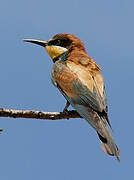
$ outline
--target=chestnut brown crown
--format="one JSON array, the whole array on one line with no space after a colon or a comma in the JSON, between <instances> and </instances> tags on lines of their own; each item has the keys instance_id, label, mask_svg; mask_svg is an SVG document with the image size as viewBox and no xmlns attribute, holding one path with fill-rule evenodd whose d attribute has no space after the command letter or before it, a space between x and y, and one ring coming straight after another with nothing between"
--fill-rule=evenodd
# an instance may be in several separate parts
<instances>
[{"instance_id":1,"label":"chestnut brown crown","mask_svg":"<svg viewBox=\"0 0 134 180\"><path fill-rule=\"evenodd\" d=\"M79 48L77 49L85 51L84 45L82 41L78 38L71 34L56 34L56 35L52 37L53 38L48 41L48 45L53 45L63 47L69 50L70 51L74 49L75 48Z\"/></svg>"}]
</instances>

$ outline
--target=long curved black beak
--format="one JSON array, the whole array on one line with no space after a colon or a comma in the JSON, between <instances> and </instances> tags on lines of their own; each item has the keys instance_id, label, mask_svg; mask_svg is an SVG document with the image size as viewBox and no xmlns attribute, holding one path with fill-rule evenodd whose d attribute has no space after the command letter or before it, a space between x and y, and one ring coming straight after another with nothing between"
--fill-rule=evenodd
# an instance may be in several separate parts
<instances>
[{"instance_id":1,"label":"long curved black beak","mask_svg":"<svg viewBox=\"0 0 134 180\"><path fill-rule=\"evenodd\" d=\"M25 39L22 41L27 42L28 42L36 44L44 47L48 45L48 42L43 40L29 39Z\"/></svg>"}]
</instances>

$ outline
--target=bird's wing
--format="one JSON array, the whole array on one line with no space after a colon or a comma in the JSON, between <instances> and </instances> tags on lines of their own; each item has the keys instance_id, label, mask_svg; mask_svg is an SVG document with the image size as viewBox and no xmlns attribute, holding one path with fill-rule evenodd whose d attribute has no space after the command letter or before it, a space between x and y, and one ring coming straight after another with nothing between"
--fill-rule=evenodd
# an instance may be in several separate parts
<instances>
[{"instance_id":1,"label":"bird's wing","mask_svg":"<svg viewBox=\"0 0 134 180\"><path fill-rule=\"evenodd\" d=\"M105 93L104 80L102 75L100 72L100 67L91 59L87 61L86 62L84 57L84 61L80 61L79 65L72 62L68 62L67 66L71 69L71 71L77 75L77 80L72 83L73 88L78 95L79 95L79 99L80 101L82 100L90 107L94 110L98 112L100 116L104 116L103 117L107 122L112 129L111 124L108 118L107 111L108 110L107 106L106 91Z\"/></svg>"},{"instance_id":2,"label":"bird's wing","mask_svg":"<svg viewBox=\"0 0 134 180\"><path fill-rule=\"evenodd\" d=\"M90 77L88 81L88 85L87 83L84 83L83 79L78 79L72 83L72 87L78 95L77 102L77 103L79 102L83 104L85 104L90 107L98 113L100 117L103 117L104 121L105 119L111 128L113 128L112 127L107 114L107 102L105 89L104 84L104 82L102 78L102 76L99 72L99 74L93 77Z\"/></svg>"},{"instance_id":3,"label":"bird's wing","mask_svg":"<svg viewBox=\"0 0 134 180\"><path fill-rule=\"evenodd\" d=\"M99 70L97 69L92 69L92 70L79 64L77 65L71 62L67 64L69 68L77 77L77 79L76 80L72 82L72 86L76 93L78 94L79 98L83 100L87 105L91 107L95 110L101 112L104 110L105 112L106 110L107 104L106 99L106 95L104 85L104 80Z\"/></svg>"}]
</instances>

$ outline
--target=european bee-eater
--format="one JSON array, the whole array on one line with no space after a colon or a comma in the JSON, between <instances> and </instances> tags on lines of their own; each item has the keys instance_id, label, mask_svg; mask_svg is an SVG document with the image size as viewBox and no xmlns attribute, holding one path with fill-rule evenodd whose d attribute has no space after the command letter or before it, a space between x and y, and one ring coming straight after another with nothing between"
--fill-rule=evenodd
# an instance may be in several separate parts
<instances>
[{"instance_id":1,"label":"european bee-eater","mask_svg":"<svg viewBox=\"0 0 134 180\"><path fill-rule=\"evenodd\" d=\"M60 91L67 101L64 111L65 112L69 106L71 104L74 109L95 129L99 137L102 146L102 150L107 154L115 156L118 161L120 161L119 156L120 152L111 135L108 129L107 123L111 127L110 122L108 118L108 112L106 95L105 90L103 77L101 73L101 69L91 57L89 57L81 40L71 34L57 34L48 41L40 40L28 39L24 39L25 42L30 42L44 47L54 63L52 69L51 74L51 78L53 83Z\"/></svg>"}]
</instances>

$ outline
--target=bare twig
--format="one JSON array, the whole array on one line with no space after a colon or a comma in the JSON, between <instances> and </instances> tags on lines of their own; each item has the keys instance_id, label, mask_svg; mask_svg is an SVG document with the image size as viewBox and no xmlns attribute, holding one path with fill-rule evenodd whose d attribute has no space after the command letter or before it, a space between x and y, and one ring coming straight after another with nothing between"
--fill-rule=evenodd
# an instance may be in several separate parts
<instances>
[{"instance_id":1,"label":"bare twig","mask_svg":"<svg viewBox=\"0 0 134 180\"><path fill-rule=\"evenodd\" d=\"M25 110L16 110L10 109L0 108L0 117L4 117L17 118L23 118L34 119L51 120L59 120L63 119L76 118L80 118L80 115L74 110L66 112L45 112L41 111Z\"/></svg>"}]
</instances>

